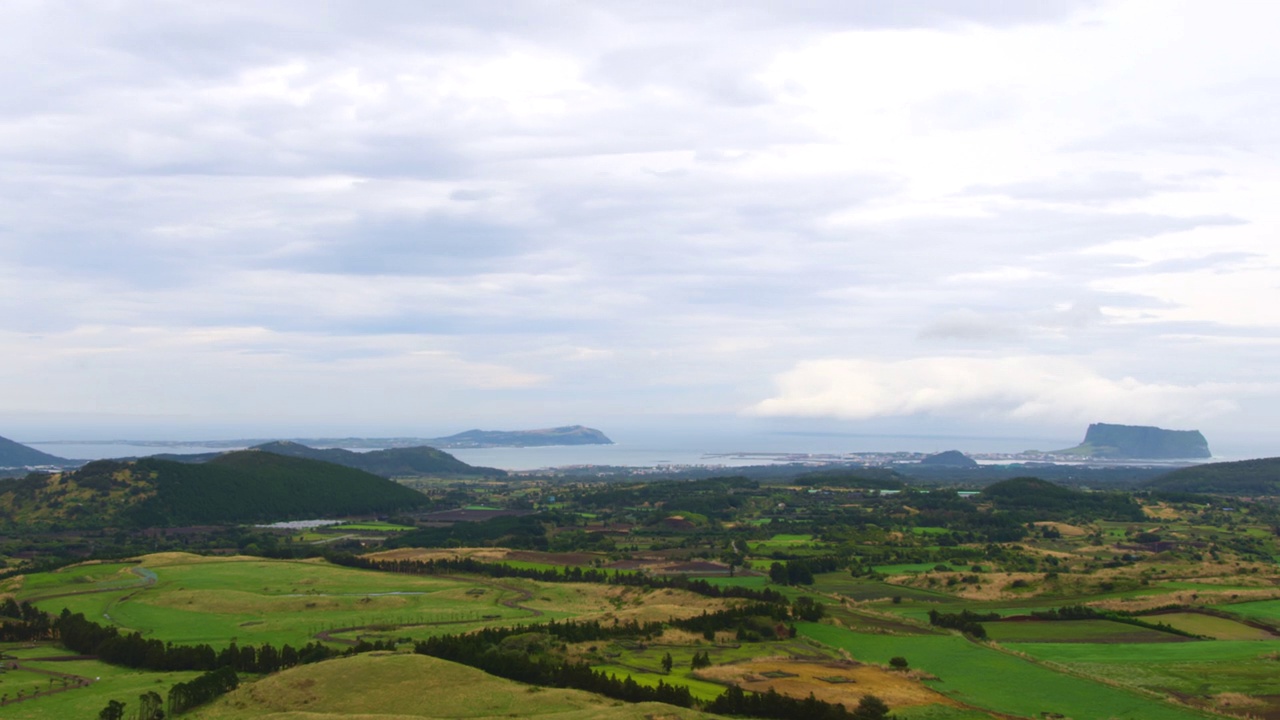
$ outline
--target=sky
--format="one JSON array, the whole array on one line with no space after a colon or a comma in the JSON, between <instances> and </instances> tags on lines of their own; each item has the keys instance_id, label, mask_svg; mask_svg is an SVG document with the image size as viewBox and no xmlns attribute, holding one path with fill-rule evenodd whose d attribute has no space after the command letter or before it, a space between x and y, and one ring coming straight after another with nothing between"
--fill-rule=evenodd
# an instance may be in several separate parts
<instances>
[{"instance_id":1,"label":"sky","mask_svg":"<svg viewBox=\"0 0 1280 720\"><path fill-rule=\"evenodd\" d=\"M1257 2L947 0L475 2L74 2L11 0L0 12L0 435L22 440L116 437L442 435L470 428L515 429L580 423L604 429L925 433L1078 439L1096 421L1201 429L1211 442L1247 455L1280 454L1280 242L1280 44L1280 4Z\"/></svg>"}]
</instances>

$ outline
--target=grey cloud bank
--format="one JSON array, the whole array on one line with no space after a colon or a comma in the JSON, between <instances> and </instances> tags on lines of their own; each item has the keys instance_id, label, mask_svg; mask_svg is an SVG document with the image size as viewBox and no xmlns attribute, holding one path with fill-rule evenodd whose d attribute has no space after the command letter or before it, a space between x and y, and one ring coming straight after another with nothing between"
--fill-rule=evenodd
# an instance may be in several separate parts
<instances>
[{"instance_id":1,"label":"grey cloud bank","mask_svg":"<svg viewBox=\"0 0 1280 720\"><path fill-rule=\"evenodd\" d=\"M1074 437L1089 420L1200 427L1216 446L1229 435L1249 454L1278 454L1280 272L1277 268L1277 51L1270 35L1280 11L1259 3L1024 2L823 3L146 3L10 3L0 10L0 75L8 89L0 105L0 420L9 436L160 434L304 434L322 425L344 434L446 434L474 426L695 426L909 430Z\"/></svg>"}]
</instances>

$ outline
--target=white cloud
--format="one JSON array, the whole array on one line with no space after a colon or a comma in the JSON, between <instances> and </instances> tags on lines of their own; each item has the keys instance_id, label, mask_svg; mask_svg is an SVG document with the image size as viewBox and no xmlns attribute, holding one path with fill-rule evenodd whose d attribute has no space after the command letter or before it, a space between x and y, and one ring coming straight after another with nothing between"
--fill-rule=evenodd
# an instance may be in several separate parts
<instances>
[{"instance_id":1,"label":"white cloud","mask_svg":"<svg viewBox=\"0 0 1280 720\"><path fill-rule=\"evenodd\" d=\"M1079 361L1061 358L1029 356L992 359L955 357L934 357L897 361L851 360L815 360L802 362L776 379L777 394L748 409L748 414L776 417L823 417L856 420L918 415L1008 419L1060 424L1100 421L1174 426L1216 416L1236 409L1230 395L1243 389L1220 385L1183 386L1143 382L1130 377L1114 379L1101 376Z\"/></svg>"}]
</instances>

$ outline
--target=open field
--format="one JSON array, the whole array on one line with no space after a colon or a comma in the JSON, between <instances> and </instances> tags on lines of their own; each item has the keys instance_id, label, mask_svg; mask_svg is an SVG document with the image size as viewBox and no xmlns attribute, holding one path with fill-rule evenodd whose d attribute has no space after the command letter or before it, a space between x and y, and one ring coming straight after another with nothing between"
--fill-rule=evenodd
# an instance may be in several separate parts
<instances>
[{"instance_id":1,"label":"open field","mask_svg":"<svg viewBox=\"0 0 1280 720\"><path fill-rule=\"evenodd\" d=\"M1062 620L1056 621L1008 621L983 623L989 638L998 642L1121 643L1158 643L1191 641L1187 637L1108 620ZM1162 615L1160 621L1166 621Z\"/></svg>"},{"instance_id":2,"label":"open field","mask_svg":"<svg viewBox=\"0 0 1280 720\"><path fill-rule=\"evenodd\" d=\"M265 718L272 720L328 720L332 718L471 718L528 717L552 720L641 720L663 718L711 718L715 716L653 703L631 705L580 691L533 687L493 677L478 670L420 655L375 653L293 668L242 688L185 716L198 720L233 720Z\"/></svg>"},{"instance_id":3,"label":"open field","mask_svg":"<svg viewBox=\"0 0 1280 720\"><path fill-rule=\"evenodd\" d=\"M1230 619L1202 613L1184 612L1180 613L1162 613L1143 618L1151 622L1164 623L1183 631L1219 640L1276 640L1280 638L1265 630Z\"/></svg>"},{"instance_id":4,"label":"open field","mask_svg":"<svg viewBox=\"0 0 1280 720\"><path fill-rule=\"evenodd\" d=\"M798 625L802 635L848 651L854 659L865 662L886 663L893 656L904 656L913 668L919 669L939 678L927 684L957 702L1024 717L1040 717L1042 713L1058 713L1077 720L1115 718L1123 720L1186 720L1206 717L1201 712L1162 702L1154 696L1129 691L1055 671L1024 659L973 643L956 635L900 636L860 634L829 625L802 623ZM1061 644L1065 647L1114 647L1109 646ZM1153 646L1184 648L1187 644Z\"/></svg>"},{"instance_id":5,"label":"open field","mask_svg":"<svg viewBox=\"0 0 1280 720\"><path fill-rule=\"evenodd\" d=\"M524 594L495 583L462 581L449 578L406 576L344 568L314 561L292 562L242 558L197 558L177 554L145 559L142 569L154 573L157 581L150 586L62 596L36 601L37 606L55 614L65 607L100 622L106 620L121 627L177 643L207 643L219 648L231 642L305 645L319 632L335 628L381 624L444 625L469 621L530 619L538 612L508 606ZM58 588L45 583L40 586L40 596L57 595ZM75 580L65 587L78 588Z\"/></svg>"},{"instance_id":6,"label":"open field","mask_svg":"<svg viewBox=\"0 0 1280 720\"><path fill-rule=\"evenodd\" d=\"M0 708L0 716L8 720L43 720L67 718L95 718L103 707L112 699L135 704L138 696L148 691L155 691L163 697L174 683L189 681L201 673L191 672L158 673L130 670L91 660L44 662L22 659L22 666L92 679L88 687L76 688L16 703L12 702ZM50 644L29 649L15 650L0 646L3 652L25 658L62 655L66 652ZM10 677L7 673L0 676L0 693L8 693L11 700L15 695L8 684ZM38 675L40 684L49 687L48 675ZM24 678L38 673L23 673Z\"/></svg>"},{"instance_id":7,"label":"open field","mask_svg":"<svg viewBox=\"0 0 1280 720\"><path fill-rule=\"evenodd\" d=\"M1240 694L1258 699L1250 706L1253 713L1280 714L1280 705L1275 701L1280 694L1280 663L1275 658L1280 650L1280 641L1243 640L1161 644L1011 644L1011 648L1088 675L1121 679L1127 684L1153 691L1176 696L1193 703L1222 707L1221 700L1238 704Z\"/></svg>"}]
</instances>

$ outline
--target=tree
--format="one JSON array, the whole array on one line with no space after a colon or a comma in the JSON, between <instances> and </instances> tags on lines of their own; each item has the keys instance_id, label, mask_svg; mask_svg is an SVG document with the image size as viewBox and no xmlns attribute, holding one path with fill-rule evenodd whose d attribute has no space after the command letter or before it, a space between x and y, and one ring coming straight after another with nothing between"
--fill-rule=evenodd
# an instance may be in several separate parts
<instances>
[{"instance_id":1,"label":"tree","mask_svg":"<svg viewBox=\"0 0 1280 720\"><path fill-rule=\"evenodd\" d=\"M875 695L868 694L862 697L852 714L854 720L886 720L889 716L889 708L886 703Z\"/></svg>"},{"instance_id":2,"label":"tree","mask_svg":"<svg viewBox=\"0 0 1280 720\"><path fill-rule=\"evenodd\" d=\"M139 696L139 708L137 716L138 720L162 720L164 717L164 702L160 695L154 691L149 691Z\"/></svg>"},{"instance_id":3,"label":"tree","mask_svg":"<svg viewBox=\"0 0 1280 720\"><path fill-rule=\"evenodd\" d=\"M116 700L110 700L107 705L100 712L98 716L99 720L123 720L124 716L124 710L125 704Z\"/></svg>"},{"instance_id":4,"label":"tree","mask_svg":"<svg viewBox=\"0 0 1280 720\"><path fill-rule=\"evenodd\" d=\"M904 670L908 668L909 664L906 658L901 656L896 656L891 658L889 662L890 666L897 670Z\"/></svg>"},{"instance_id":5,"label":"tree","mask_svg":"<svg viewBox=\"0 0 1280 720\"><path fill-rule=\"evenodd\" d=\"M669 652L662 657L661 664L665 673L669 674L671 672L673 665L673 658Z\"/></svg>"}]
</instances>

